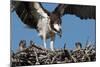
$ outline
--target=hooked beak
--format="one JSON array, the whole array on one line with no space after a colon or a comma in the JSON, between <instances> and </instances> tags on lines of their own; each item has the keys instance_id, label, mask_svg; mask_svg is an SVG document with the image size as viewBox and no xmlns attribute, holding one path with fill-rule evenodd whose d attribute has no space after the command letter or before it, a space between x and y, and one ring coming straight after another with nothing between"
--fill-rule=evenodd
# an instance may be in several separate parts
<instances>
[{"instance_id":1,"label":"hooked beak","mask_svg":"<svg viewBox=\"0 0 100 67\"><path fill-rule=\"evenodd\" d=\"M60 37L61 39L62 35L62 31L61 28L58 32L58 34Z\"/></svg>"}]
</instances>

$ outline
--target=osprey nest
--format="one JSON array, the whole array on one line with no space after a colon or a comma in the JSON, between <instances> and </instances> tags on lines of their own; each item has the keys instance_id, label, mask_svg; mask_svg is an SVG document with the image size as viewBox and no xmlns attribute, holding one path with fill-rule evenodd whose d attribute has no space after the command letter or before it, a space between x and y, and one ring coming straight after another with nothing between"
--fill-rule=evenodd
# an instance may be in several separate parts
<instances>
[{"instance_id":1,"label":"osprey nest","mask_svg":"<svg viewBox=\"0 0 100 67\"><path fill-rule=\"evenodd\" d=\"M11 67L22 66L37 65L53 64L70 63L82 62L86 62L95 61L96 59L96 47L94 45L88 44L87 43L86 47L82 48L82 44L79 42L75 43L76 48L72 50L68 50L66 47L65 49L66 45L65 43L64 48L60 49L55 49L55 51L52 51L48 49L46 49L40 46L38 46L34 43L32 42L34 41L30 41L30 46L26 47L26 42L25 40L21 40L19 44L19 50L15 52L13 51L11 51Z\"/></svg>"}]
</instances>

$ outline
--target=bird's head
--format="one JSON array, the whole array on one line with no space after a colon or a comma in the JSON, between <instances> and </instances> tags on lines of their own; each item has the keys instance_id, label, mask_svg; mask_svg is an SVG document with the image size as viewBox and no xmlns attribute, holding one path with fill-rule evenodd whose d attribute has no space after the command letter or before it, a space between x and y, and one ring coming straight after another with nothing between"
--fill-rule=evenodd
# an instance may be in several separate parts
<instances>
[{"instance_id":1,"label":"bird's head","mask_svg":"<svg viewBox=\"0 0 100 67\"><path fill-rule=\"evenodd\" d=\"M62 34L61 23L61 18L57 15L52 13L50 16L50 20L51 18L50 23L51 29L55 32L53 33L57 33L61 38Z\"/></svg>"}]
</instances>

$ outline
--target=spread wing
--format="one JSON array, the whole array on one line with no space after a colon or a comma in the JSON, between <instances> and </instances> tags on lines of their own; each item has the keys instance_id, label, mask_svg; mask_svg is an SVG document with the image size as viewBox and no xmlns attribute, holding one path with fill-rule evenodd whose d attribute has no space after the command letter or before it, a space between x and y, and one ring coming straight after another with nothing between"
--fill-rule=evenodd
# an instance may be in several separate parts
<instances>
[{"instance_id":1,"label":"spread wing","mask_svg":"<svg viewBox=\"0 0 100 67\"><path fill-rule=\"evenodd\" d=\"M81 18L82 19L89 19L87 18L92 19L96 19L96 6L80 5L72 5L64 4L60 4L60 6L59 4L57 8L56 6L56 9L52 12L54 13L58 13L58 15L62 16L66 14L76 15L76 16Z\"/></svg>"},{"instance_id":2,"label":"spread wing","mask_svg":"<svg viewBox=\"0 0 100 67\"><path fill-rule=\"evenodd\" d=\"M15 11L16 11L16 13L20 19L21 19L24 24L25 24L30 28L37 28L37 26L40 14L41 13L47 11L42 7L41 3L34 2L30 2L16 1L12 1L13 9L10 10ZM11 5L11 7L12 7L12 6Z\"/></svg>"}]
</instances>

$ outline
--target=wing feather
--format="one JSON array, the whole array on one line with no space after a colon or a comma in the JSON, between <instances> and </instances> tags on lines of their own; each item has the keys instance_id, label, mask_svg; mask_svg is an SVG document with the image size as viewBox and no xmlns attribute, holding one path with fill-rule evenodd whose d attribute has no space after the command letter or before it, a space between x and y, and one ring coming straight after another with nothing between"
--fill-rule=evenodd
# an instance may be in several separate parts
<instances>
[{"instance_id":1,"label":"wing feather","mask_svg":"<svg viewBox=\"0 0 100 67\"><path fill-rule=\"evenodd\" d=\"M94 6L80 5L69 5L67 6L66 6L65 10L65 14L71 14L76 15L76 16L81 18L82 19L96 19L96 7Z\"/></svg>"},{"instance_id":2,"label":"wing feather","mask_svg":"<svg viewBox=\"0 0 100 67\"><path fill-rule=\"evenodd\" d=\"M87 18L92 19L96 19L96 6L82 5L75 5L63 4L59 4L55 9L53 12L53 13L57 13L58 15L62 16L66 14L76 15L76 16L81 18L82 19L89 19Z\"/></svg>"},{"instance_id":3,"label":"wing feather","mask_svg":"<svg viewBox=\"0 0 100 67\"><path fill-rule=\"evenodd\" d=\"M15 8L14 9L19 17L22 21L22 22L28 26L28 27L33 28L37 28L38 21L39 19L39 15L41 14L38 14L44 12L44 10L41 4L41 3L34 2L30 2L16 1L12 1L15 3L13 3ZM46 10L45 9L45 11L46 11Z\"/></svg>"}]
</instances>

